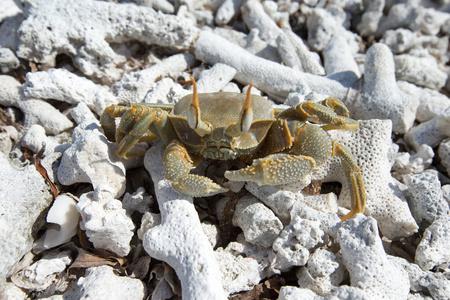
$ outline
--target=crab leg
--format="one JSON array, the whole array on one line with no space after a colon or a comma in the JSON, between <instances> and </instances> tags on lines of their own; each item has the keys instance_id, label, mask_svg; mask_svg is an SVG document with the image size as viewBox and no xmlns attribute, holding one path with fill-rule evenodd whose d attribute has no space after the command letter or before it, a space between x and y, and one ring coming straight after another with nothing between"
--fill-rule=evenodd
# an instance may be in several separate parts
<instances>
[{"instance_id":1,"label":"crab leg","mask_svg":"<svg viewBox=\"0 0 450 300\"><path fill-rule=\"evenodd\" d=\"M188 173L195 167L192 160L184 146L178 141L174 139L167 147L165 151L163 160L164 166L164 177L171 182L173 189L180 194L192 197L203 197L210 196L228 191L227 190L206 177Z\"/></svg>"},{"instance_id":2,"label":"crab leg","mask_svg":"<svg viewBox=\"0 0 450 300\"><path fill-rule=\"evenodd\" d=\"M145 152L139 151L129 152L138 142L146 142L161 138L166 144L176 138L176 134L171 123L167 118L168 113L166 109L158 105L150 105L140 104L129 106L120 106L112 104L102 113L100 121L106 137L111 141L117 142L118 146L115 152L117 156L126 158L143 155ZM121 117L119 125L116 130L115 118Z\"/></svg>"},{"instance_id":3,"label":"crab leg","mask_svg":"<svg viewBox=\"0 0 450 300\"><path fill-rule=\"evenodd\" d=\"M337 99L336 99L329 97L324 100L318 103L324 106L325 106L333 111L337 114L348 118L349 116L349 112L347 108L343 102Z\"/></svg>"},{"instance_id":4,"label":"crab leg","mask_svg":"<svg viewBox=\"0 0 450 300\"><path fill-rule=\"evenodd\" d=\"M352 193L351 212L341 218L343 222L344 221L350 218L357 213L362 213L364 212L366 196L365 188L363 178L360 171L355 158L347 147L333 140L333 150L332 155L340 157L342 167L344 171L348 174L351 186Z\"/></svg>"},{"instance_id":5,"label":"crab leg","mask_svg":"<svg viewBox=\"0 0 450 300\"><path fill-rule=\"evenodd\" d=\"M100 122L102 127L104 131L104 133L108 140L112 141L116 141L116 129L115 118L117 117L121 117L128 109L129 111L129 107L112 104L107 108L105 109L100 118Z\"/></svg>"},{"instance_id":6,"label":"crab leg","mask_svg":"<svg viewBox=\"0 0 450 300\"><path fill-rule=\"evenodd\" d=\"M156 111L147 112L147 109L141 106L137 106L136 108L132 108L129 112L125 114L122 118L116 133L116 139L119 143L116 152L117 156L122 157L126 157L128 153L148 130L150 125L156 120Z\"/></svg>"},{"instance_id":7,"label":"crab leg","mask_svg":"<svg viewBox=\"0 0 450 300\"><path fill-rule=\"evenodd\" d=\"M304 122L308 121L326 123L321 127L325 130L339 129L350 130L356 130L359 126L359 122L338 114L345 113L343 111L341 105L344 107L341 101L340 105L337 101L333 109L336 109L339 113L337 113L328 107L319 103L308 101L306 101L283 111L278 116L278 118L282 118L295 119ZM332 102L325 100L323 102L328 105L333 105Z\"/></svg>"}]
</instances>

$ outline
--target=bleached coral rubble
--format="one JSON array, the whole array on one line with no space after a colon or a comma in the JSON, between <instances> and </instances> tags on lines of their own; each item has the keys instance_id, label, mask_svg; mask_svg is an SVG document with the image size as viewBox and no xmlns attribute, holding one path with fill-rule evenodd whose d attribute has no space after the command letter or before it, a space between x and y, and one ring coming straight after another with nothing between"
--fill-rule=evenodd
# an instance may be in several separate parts
<instances>
[{"instance_id":1,"label":"bleached coral rubble","mask_svg":"<svg viewBox=\"0 0 450 300\"><path fill-rule=\"evenodd\" d=\"M50 298L167 299L222 299L239 294L247 298L316 299L450 299L450 219L450 98L449 62L450 4L446 1L316 1L263 0L187 1L0 0L0 254L0 299ZM98 118L110 105L155 104L165 108L193 91L189 76L196 78L199 93L228 92L245 93L253 82L252 93L267 97L278 111L306 100L320 101L330 96L344 101L352 118L361 120L357 131L328 130L330 138L348 147L356 159L365 184L366 202L364 214L357 214L345 222L340 219L351 207L352 189L337 155L298 182L275 186L228 182L223 177L224 169L241 167L244 163L205 161L194 172L205 174L232 190L223 195L194 199L177 194L163 177L163 142L138 143L144 157L120 158L114 153L118 144L106 138ZM60 193L52 205L52 190L45 180L53 182Z\"/></svg>"}]
</instances>

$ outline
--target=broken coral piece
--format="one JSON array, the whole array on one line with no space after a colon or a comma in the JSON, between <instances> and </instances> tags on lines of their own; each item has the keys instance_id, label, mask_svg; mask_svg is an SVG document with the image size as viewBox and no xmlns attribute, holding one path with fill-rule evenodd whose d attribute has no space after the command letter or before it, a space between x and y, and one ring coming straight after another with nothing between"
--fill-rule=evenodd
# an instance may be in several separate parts
<instances>
[{"instance_id":1,"label":"broken coral piece","mask_svg":"<svg viewBox=\"0 0 450 300\"><path fill-rule=\"evenodd\" d=\"M53 2L44 0L40 0L27 3L24 7L24 13L27 17L22 23L17 33L20 41L17 55L21 58L44 64L51 67L55 65L56 56L62 53L72 58L74 63L84 75L106 81L117 80L121 77L123 70L119 65L126 61L126 57L114 51L110 43L121 43L134 40L145 44L184 49L189 48L198 34L198 29L185 18L159 13L149 7L137 6L133 4L120 4L109 2L84 0L76 1L65 0Z\"/></svg>"},{"instance_id":2,"label":"broken coral piece","mask_svg":"<svg viewBox=\"0 0 450 300\"><path fill-rule=\"evenodd\" d=\"M131 219L126 213L125 209L122 208L122 202L118 200L114 199L115 194L115 190L106 184L99 184L93 192L82 194L77 205L77 209L81 215L82 219L80 223L80 229L85 230L87 236L96 249L102 249L112 252L121 257L128 255L131 249L130 242L134 234L134 224Z\"/></svg>"},{"instance_id":3,"label":"broken coral piece","mask_svg":"<svg viewBox=\"0 0 450 300\"><path fill-rule=\"evenodd\" d=\"M59 182L64 185L71 185L75 183L83 182L92 183L94 190L99 185L103 183L114 189L115 197L120 197L125 191L125 182L126 184L125 174L126 170L124 165L115 154L114 150L117 145L109 142L104 135L99 125L95 123L83 124L76 127L73 133L73 144L64 152L57 174Z\"/></svg>"},{"instance_id":4,"label":"broken coral piece","mask_svg":"<svg viewBox=\"0 0 450 300\"><path fill-rule=\"evenodd\" d=\"M77 282L69 287L69 289L64 293L63 297L69 299L85 299L89 298L96 299L129 299L132 294L133 299L145 299L147 289L145 285L141 280L124 276L119 276L111 266L101 266L100 267L88 268L83 277L79 278Z\"/></svg>"},{"instance_id":5,"label":"broken coral piece","mask_svg":"<svg viewBox=\"0 0 450 300\"><path fill-rule=\"evenodd\" d=\"M401 90L397 84L395 76L395 68L393 56L389 48L385 44L377 43L369 48L366 57L364 65L364 82L358 98L353 105L348 105L351 109L351 117L358 119L391 119L393 124L392 131L399 133L405 133L412 127L415 119L415 115L419 102L418 98Z\"/></svg>"},{"instance_id":6,"label":"broken coral piece","mask_svg":"<svg viewBox=\"0 0 450 300\"><path fill-rule=\"evenodd\" d=\"M222 276L211 245L203 230L192 198L181 196L172 189L170 182L163 178L163 146L161 142L148 150L144 159L144 165L149 172L154 182L156 196L161 214L161 224L147 230L143 237L143 247L149 255L170 265L176 272L181 283L183 299L226 299L226 294L223 289L221 280Z\"/></svg>"},{"instance_id":7,"label":"broken coral piece","mask_svg":"<svg viewBox=\"0 0 450 300\"><path fill-rule=\"evenodd\" d=\"M367 217L362 214L361 213L343 223L338 231L338 243L340 244L343 262L349 273L351 286L362 289L371 298L376 299L387 298L406 299L410 290L410 285L408 275L400 268L389 260L386 254L379 234L376 220L370 217Z\"/></svg>"}]
</instances>

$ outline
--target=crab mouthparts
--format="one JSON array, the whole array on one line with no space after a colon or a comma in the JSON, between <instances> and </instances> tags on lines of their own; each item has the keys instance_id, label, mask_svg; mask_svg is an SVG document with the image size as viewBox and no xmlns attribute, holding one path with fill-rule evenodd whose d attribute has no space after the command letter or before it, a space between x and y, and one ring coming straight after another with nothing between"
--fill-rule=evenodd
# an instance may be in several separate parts
<instances>
[{"instance_id":1,"label":"crab mouthparts","mask_svg":"<svg viewBox=\"0 0 450 300\"><path fill-rule=\"evenodd\" d=\"M235 151L228 147L221 146L217 147L209 147L203 150L203 156L206 158L215 159L226 160L233 159L237 158L237 155Z\"/></svg>"}]
</instances>

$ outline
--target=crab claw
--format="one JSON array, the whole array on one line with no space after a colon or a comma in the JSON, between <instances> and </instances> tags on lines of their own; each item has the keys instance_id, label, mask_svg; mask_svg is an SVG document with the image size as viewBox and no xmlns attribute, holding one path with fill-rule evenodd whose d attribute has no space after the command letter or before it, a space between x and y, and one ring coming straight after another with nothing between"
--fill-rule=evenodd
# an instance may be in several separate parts
<instances>
[{"instance_id":1,"label":"crab claw","mask_svg":"<svg viewBox=\"0 0 450 300\"><path fill-rule=\"evenodd\" d=\"M315 165L314 159L308 156L285 154L273 154L263 158L254 160L251 166L235 171L226 171L225 176L227 179L235 181L251 181L256 183L259 185L275 185L282 184L299 180L308 174L314 169Z\"/></svg>"},{"instance_id":2,"label":"crab claw","mask_svg":"<svg viewBox=\"0 0 450 300\"><path fill-rule=\"evenodd\" d=\"M222 187L206 177L193 174L189 174L190 170L194 167L192 160L183 145L175 139L168 146L165 151L163 160L164 164L164 177L171 182L173 189L180 194L191 197L203 197L210 196L228 191L228 189Z\"/></svg>"},{"instance_id":3,"label":"crab claw","mask_svg":"<svg viewBox=\"0 0 450 300\"><path fill-rule=\"evenodd\" d=\"M177 182L171 181L173 189L177 192L183 195L191 197L205 197L210 196L228 191L228 189L224 188L219 185L215 183L210 179L206 177L193 174L187 174L178 178Z\"/></svg>"}]
</instances>

